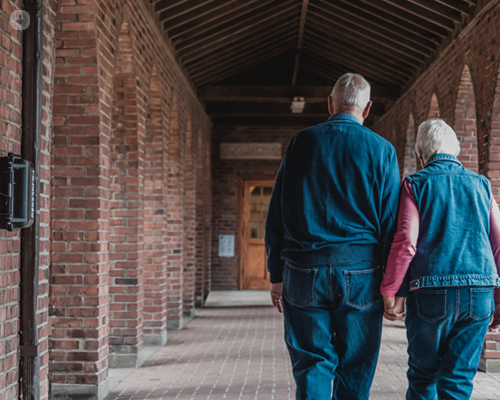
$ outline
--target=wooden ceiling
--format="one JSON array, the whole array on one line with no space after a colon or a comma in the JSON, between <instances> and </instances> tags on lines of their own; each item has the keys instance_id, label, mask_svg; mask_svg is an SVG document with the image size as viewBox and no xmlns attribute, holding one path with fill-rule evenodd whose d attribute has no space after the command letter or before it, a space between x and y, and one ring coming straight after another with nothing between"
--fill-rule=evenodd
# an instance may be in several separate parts
<instances>
[{"instance_id":1,"label":"wooden ceiling","mask_svg":"<svg viewBox=\"0 0 500 400\"><path fill-rule=\"evenodd\" d=\"M327 117L326 98L337 78L349 71L361 73L372 84L374 100L377 104L372 113L375 118L385 110L430 62L437 52L450 42L471 19L478 8L491 0L241 0L151 0L151 8L173 48L180 63L188 73L215 124L281 124L306 125L323 121ZM292 115L289 106L293 95L306 97L306 107L302 114ZM307 97L314 89L324 97ZM247 90L256 95L244 97ZM258 93L268 93L267 97Z\"/></svg>"}]
</instances>

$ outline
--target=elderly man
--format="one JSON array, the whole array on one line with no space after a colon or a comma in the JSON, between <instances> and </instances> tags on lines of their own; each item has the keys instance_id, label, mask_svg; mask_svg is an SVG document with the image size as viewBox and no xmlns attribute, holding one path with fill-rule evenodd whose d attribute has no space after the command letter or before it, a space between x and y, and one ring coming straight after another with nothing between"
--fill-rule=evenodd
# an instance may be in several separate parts
<instances>
[{"instance_id":1,"label":"elderly man","mask_svg":"<svg viewBox=\"0 0 500 400\"><path fill-rule=\"evenodd\" d=\"M396 225L399 190L399 171L395 149L390 143L362 125L370 110L370 85L361 75L348 73L338 80L328 100L328 108L331 115L327 122L302 130L291 139L276 178L269 207L265 235L273 304L284 314L286 343L290 354L297 388L296 399L326 399L359 400L368 398L376 366L381 336L383 304L379 288Z\"/></svg>"}]
</instances>

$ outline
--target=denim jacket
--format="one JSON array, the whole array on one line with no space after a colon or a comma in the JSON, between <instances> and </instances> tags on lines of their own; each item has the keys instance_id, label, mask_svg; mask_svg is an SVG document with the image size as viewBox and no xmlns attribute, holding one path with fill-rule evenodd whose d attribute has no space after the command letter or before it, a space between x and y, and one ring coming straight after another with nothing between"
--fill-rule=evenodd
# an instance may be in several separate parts
<instances>
[{"instance_id":1,"label":"denim jacket","mask_svg":"<svg viewBox=\"0 0 500 400\"><path fill-rule=\"evenodd\" d=\"M437 154L431 158L424 169L406 178L411 182L415 201L419 210L420 224L416 253L409 267L409 290L432 286L500 286L500 282L497 272L489 239L490 227L490 218L491 190L489 181L485 177L465 169L454 155L446 154Z\"/></svg>"}]
</instances>

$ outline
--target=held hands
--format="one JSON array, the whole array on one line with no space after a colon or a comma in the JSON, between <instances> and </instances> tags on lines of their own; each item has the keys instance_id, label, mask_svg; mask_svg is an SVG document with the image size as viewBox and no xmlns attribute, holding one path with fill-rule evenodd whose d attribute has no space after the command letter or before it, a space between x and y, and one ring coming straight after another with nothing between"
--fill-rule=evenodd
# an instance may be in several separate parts
<instances>
[{"instance_id":1,"label":"held hands","mask_svg":"<svg viewBox=\"0 0 500 400\"><path fill-rule=\"evenodd\" d=\"M283 313L282 298L282 283L272 283L271 290L271 292L270 292L273 305L276 307L279 313Z\"/></svg>"},{"instance_id":2,"label":"held hands","mask_svg":"<svg viewBox=\"0 0 500 400\"><path fill-rule=\"evenodd\" d=\"M500 332L500 304L499 302L495 302L495 309L492 320L488 329L488 332Z\"/></svg>"},{"instance_id":3,"label":"held hands","mask_svg":"<svg viewBox=\"0 0 500 400\"><path fill-rule=\"evenodd\" d=\"M405 310L405 306L406 298L402 297L389 297L383 296L384 306L384 317L389 320L394 321L402 319L406 316Z\"/></svg>"}]
</instances>

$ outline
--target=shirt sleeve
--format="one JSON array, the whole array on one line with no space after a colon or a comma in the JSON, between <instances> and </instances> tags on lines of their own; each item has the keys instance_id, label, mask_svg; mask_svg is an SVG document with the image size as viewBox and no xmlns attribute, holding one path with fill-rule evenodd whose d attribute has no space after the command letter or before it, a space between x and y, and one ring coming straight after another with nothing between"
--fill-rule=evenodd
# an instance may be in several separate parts
<instances>
[{"instance_id":1,"label":"shirt sleeve","mask_svg":"<svg viewBox=\"0 0 500 400\"><path fill-rule=\"evenodd\" d=\"M392 297L396 295L402 285L411 262L416 252L417 243L419 231L419 215L418 208L414 200L412 187L410 182L405 179L402 186L398 217L397 231L394 237L387 263L386 273L381 285L381 292L383 296Z\"/></svg>"},{"instance_id":2,"label":"shirt sleeve","mask_svg":"<svg viewBox=\"0 0 500 400\"><path fill-rule=\"evenodd\" d=\"M397 226L397 219L400 184L400 178L399 167L395 150L391 146L391 151L389 155L387 164L388 168L382 196L380 220L381 232L380 244L382 252L382 262L384 266L386 266L391 245Z\"/></svg>"},{"instance_id":3,"label":"shirt sleeve","mask_svg":"<svg viewBox=\"0 0 500 400\"><path fill-rule=\"evenodd\" d=\"M497 270L500 276L500 211L497 203L494 197L492 195L490 210L490 242L492 249ZM495 290L494 296L495 302L500 302L500 287Z\"/></svg>"},{"instance_id":4,"label":"shirt sleeve","mask_svg":"<svg viewBox=\"0 0 500 400\"><path fill-rule=\"evenodd\" d=\"M265 227L265 245L267 256L267 268L269 272L271 283L278 283L282 282L283 261L281 259L281 253L284 247L284 233L282 217L281 196L282 191L283 171L286 158L286 153L282 162L275 179L268 210Z\"/></svg>"}]
</instances>

